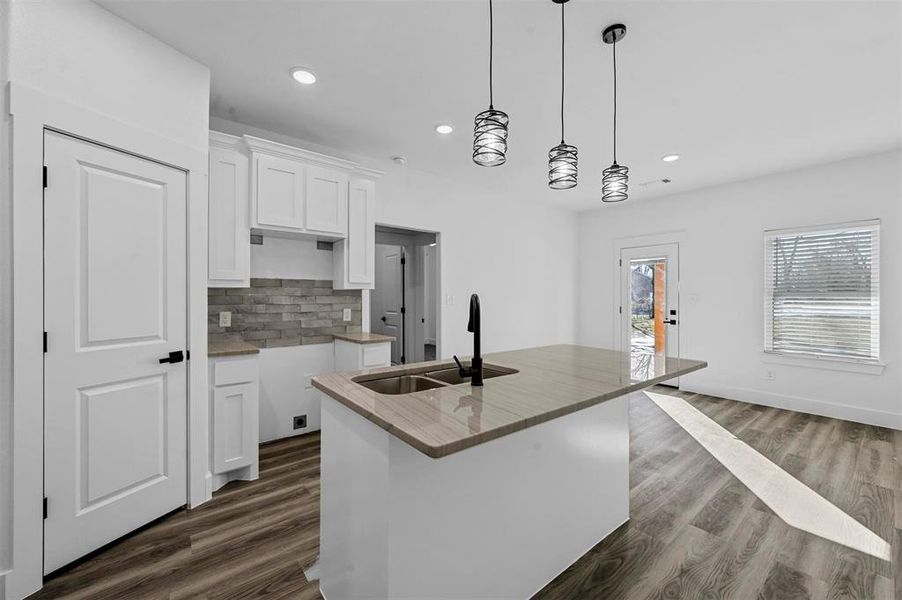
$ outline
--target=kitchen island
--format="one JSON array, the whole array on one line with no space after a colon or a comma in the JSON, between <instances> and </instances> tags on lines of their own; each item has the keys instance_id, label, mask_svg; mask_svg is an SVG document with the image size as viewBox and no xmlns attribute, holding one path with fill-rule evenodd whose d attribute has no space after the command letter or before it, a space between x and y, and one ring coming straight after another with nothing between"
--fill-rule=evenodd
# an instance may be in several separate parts
<instances>
[{"instance_id":1,"label":"kitchen island","mask_svg":"<svg viewBox=\"0 0 902 600\"><path fill-rule=\"evenodd\" d=\"M312 383L322 392L321 591L326 599L385 598L528 598L629 518L629 431L628 394L705 367L702 361L656 357L638 380L626 352L580 346L560 345L489 354L484 358L484 387L470 386L452 362L444 361L317 376Z\"/></svg>"}]
</instances>

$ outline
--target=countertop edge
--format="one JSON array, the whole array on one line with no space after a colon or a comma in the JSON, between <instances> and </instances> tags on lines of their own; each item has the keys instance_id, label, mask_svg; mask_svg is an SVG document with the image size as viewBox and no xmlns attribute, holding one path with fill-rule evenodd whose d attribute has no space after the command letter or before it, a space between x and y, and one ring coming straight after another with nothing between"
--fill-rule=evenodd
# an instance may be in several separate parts
<instances>
[{"instance_id":1,"label":"countertop edge","mask_svg":"<svg viewBox=\"0 0 902 600\"><path fill-rule=\"evenodd\" d=\"M259 354L260 348L246 342L230 342L208 342L207 353L208 358L216 358L232 356L251 355Z\"/></svg>"},{"instance_id":2,"label":"countertop edge","mask_svg":"<svg viewBox=\"0 0 902 600\"><path fill-rule=\"evenodd\" d=\"M426 455L434 459L442 458L545 422L550 421L618 397L629 395L655 385L702 369L707 367L707 361L698 361L698 363L669 373L630 385L614 394L604 394L519 421L465 438L440 445L431 445L384 420L374 413L330 388L315 377L311 380L314 387L341 404Z\"/></svg>"},{"instance_id":3,"label":"countertop edge","mask_svg":"<svg viewBox=\"0 0 902 600\"><path fill-rule=\"evenodd\" d=\"M393 342L396 338L396 337L364 332L362 333L352 334L331 334L334 339L362 345ZM361 339L363 335L366 339Z\"/></svg>"}]
</instances>

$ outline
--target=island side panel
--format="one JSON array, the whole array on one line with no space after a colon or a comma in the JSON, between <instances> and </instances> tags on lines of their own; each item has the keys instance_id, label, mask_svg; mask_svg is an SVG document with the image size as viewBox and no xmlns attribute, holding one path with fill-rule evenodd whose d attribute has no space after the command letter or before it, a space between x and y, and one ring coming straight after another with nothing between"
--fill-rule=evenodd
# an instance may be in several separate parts
<instances>
[{"instance_id":1,"label":"island side panel","mask_svg":"<svg viewBox=\"0 0 902 600\"><path fill-rule=\"evenodd\" d=\"M389 598L455 597L528 598L629 518L629 401L626 395L439 459L430 458L397 438L389 438L390 454Z\"/></svg>"},{"instance_id":2,"label":"island side panel","mask_svg":"<svg viewBox=\"0 0 902 600\"><path fill-rule=\"evenodd\" d=\"M320 548L320 586L323 597L329 600L349 600L359 598L388 598L389 456L389 433L322 393L321 451Z\"/></svg>"}]
</instances>

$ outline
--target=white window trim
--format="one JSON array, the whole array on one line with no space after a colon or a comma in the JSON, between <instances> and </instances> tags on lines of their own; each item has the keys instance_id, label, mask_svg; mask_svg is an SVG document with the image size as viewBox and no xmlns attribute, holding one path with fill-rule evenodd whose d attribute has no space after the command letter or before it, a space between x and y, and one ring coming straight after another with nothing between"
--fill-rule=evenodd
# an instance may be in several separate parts
<instances>
[{"instance_id":1,"label":"white window trim","mask_svg":"<svg viewBox=\"0 0 902 600\"><path fill-rule=\"evenodd\" d=\"M845 358L836 356L825 356L814 354L794 353L790 354L766 350L759 352L762 362L772 364L781 364L790 366L877 375L881 375L887 363L880 360L882 353L882 344L878 342L878 358L868 359ZM779 235L788 235L799 234L816 231L828 231L832 229L841 229L849 227L864 227L871 226L876 227L879 233L882 226L881 219L866 219L839 223L829 223L818 225L770 229L764 231L763 239L766 245L768 237ZM765 301L764 311L765 319L772 318L768 314L768 308ZM765 271L769 268L767 256L765 258ZM878 296L878 305L882 303ZM879 334L882 342L882 331ZM763 326L767 327L766 320Z\"/></svg>"}]
</instances>

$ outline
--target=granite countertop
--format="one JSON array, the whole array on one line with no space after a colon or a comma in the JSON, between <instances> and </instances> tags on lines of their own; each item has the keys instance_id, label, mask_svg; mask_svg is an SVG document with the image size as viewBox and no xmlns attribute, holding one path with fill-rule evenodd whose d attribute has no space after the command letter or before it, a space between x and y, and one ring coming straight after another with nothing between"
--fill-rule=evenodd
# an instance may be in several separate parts
<instances>
[{"instance_id":1,"label":"granite countertop","mask_svg":"<svg viewBox=\"0 0 902 600\"><path fill-rule=\"evenodd\" d=\"M629 353L614 350L572 345L556 345L484 355L484 370L496 366L517 372L484 380L484 386L475 388L466 383L403 394L391 395L378 393L354 382L377 379L381 376L420 375L435 370L456 368L453 362L436 361L346 373L323 374L313 378L313 386L430 457L439 458L517 431L706 367L707 363L703 361L652 356L643 374L632 373Z\"/></svg>"},{"instance_id":2,"label":"granite countertop","mask_svg":"<svg viewBox=\"0 0 902 600\"><path fill-rule=\"evenodd\" d=\"M251 354L258 354L260 350L257 346L241 340L229 340L231 341L208 342L208 357L212 358L217 357L242 355Z\"/></svg>"},{"instance_id":3,"label":"granite countertop","mask_svg":"<svg viewBox=\"0 0 902 600\"><path fill-rule=\"evenodd\" d=\"M334 338L360 344L366 344L390 342L395 340L394 336L389 336L366 332L360 332L358 333L336 333L332 334Z\"/></svg>"}]
</instances>

